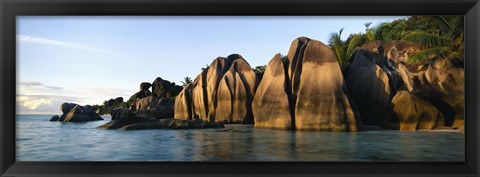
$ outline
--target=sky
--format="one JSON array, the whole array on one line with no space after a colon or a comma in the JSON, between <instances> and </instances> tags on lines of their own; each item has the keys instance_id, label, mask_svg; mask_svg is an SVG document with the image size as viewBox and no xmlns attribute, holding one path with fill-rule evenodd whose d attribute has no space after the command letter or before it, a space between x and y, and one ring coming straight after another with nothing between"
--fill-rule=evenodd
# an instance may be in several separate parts
<instances>
[{"instance_id":1,"label":"sky","mask_svg":"<svg viewBox=\"0 0 480 177\"><path fill-rule=\"evenodd\" d=\"M365 23L373 22L371 26L407 17L399 16L290 16L250 16L246 17L230 16L100 16L17 16L17 114L60 114L59 106L64 102L72 102L80 104L100 104L111 98L122 97L126 100L139 90L140 82L152 82L157 76L182 86L183 78L187 76L193 79L201 72L201 68L206 66L219 56L225 57L234 53L242 55L252 67L267 64L275 54L280 53L286 55L293 40L298 37L305 36L327 44L331 34L344 28L342 39L346 39L350 33L365 32Z\"/></svg>"}]
</instances>

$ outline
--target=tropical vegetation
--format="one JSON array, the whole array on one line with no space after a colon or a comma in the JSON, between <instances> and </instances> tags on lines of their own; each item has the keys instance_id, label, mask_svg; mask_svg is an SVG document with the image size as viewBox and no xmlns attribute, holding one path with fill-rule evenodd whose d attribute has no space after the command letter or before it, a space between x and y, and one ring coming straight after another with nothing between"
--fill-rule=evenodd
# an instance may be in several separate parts
<instances>
[{"instance_id":1,"label":"tropical vegetation","mask_svg":"<svg viewBox=\"0 0 480 177\"><path fill-rule=\"evenodd\" d=\"M339 63L343 68L348 66L350 58L354 55L355 49L370 41L408 41L417 44L423 49L409 56L408 64L418 64L436 58L444 58L448 61L455 60L463 63L464 57L464 21L463 16L413 16L406 19L401 19L390 22L382 23L377 26L371 27L371 23L365 24L366 30L362 33L356 33L349 35L346 40L341 40L343 29L331 34L328 44L331 48L336 56Z\"/></svg>"}]
</instances>

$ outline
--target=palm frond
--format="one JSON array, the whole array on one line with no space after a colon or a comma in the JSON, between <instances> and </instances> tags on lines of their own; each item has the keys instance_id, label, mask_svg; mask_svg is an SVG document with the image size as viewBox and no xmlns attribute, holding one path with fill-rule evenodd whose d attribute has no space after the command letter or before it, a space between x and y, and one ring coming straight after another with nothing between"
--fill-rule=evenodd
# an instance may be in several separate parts
<instances>
[{"instance_id":1,"label":"palm frond","mask_svg":"<svg viewBox=\"0 0 480 177\"><path fill-rule=\"evenodd\" d=\"M399 40L401 39L402 34L405 30L407 26L407 25L404 21L400 21L395 23L390 23L387 25L385 25L381 31L382 31L382 39L386 41Z\"/></svg>"},{"instance_id":2,"label":"palm frond","mask_svg":"<svg viewBox=\"0 0 480 177\"><path fill-rule=\"evenodd\" d=\"M456 58L459 59L464 59L464 55L463 51L455 51L451 53L445 58L452 59Z\"/></svg>"},{"instance_id":3,"label":"palm frond","mask_svg":"<svg viewBox=\"0 0 480 177\"><path fill-rule=\"evenodd\" d=\"M409 32L411 33L405 35L402 39L408 41L413 42L426 47L428 48L435 47L443 47L452 44L452 41L446 38L436 35L431 34L426 32L416 31L412 32Z\"/></svg>"},{"instance_id":4,"label":"palm frond","mask_svg":"<svg viewBox=\"0 0 480 177\"><path fill-rule=\"evenodd\" d=\"M438 47L434 48L430 48L422 51L413 55L414 56L409 57L409 59L408 63L413 64L418 63L424 61L433 56L446 57L450 55L453 51L452 47Z\"/></svg>"}]
</instances>

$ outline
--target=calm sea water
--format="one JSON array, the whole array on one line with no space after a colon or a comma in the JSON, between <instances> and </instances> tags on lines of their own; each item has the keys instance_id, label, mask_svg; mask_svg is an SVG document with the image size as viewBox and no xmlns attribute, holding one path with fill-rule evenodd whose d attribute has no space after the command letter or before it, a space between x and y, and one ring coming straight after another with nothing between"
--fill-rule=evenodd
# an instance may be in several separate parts
<instances>
[{"instance_id":1,"label":"calm sea water","mask_svg":"<svg viewBox=\"0 0 480 177\"><path fill-rule=\"evenodd\" d=\"M107 122L112 118L108 116L103 116L106 120L81 123L48 122L49 116L27 115L17 115L16 157L20 161L464 161L464 133L456 132L423 131L413 132L387 131L339 132L300 131L256 129L251 125L228 125L223 129L181 130L147 130L127 131L96 129L96 127Z\"/></svg>"}]
</instances>

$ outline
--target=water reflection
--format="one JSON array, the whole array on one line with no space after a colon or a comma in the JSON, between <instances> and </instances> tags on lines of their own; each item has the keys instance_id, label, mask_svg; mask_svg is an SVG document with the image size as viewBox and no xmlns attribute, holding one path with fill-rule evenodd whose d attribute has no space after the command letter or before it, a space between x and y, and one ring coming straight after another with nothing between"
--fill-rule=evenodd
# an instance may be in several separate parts
<instances>
[{"instance_id":1,"label":"water reflection","mask_svg":"<svg viewBox=\"0 0 480 177\"><path fill-rule=\"evenodd\" d=\"M340 132L300 131L256 129L251 125L228 125L223 129L187 130L151 130L129 131L105 130L94 128L110 120L81 123L70 123L48 122L48 117L18 117L17 122L17 159L21 161L77 161L219 161L464 161L464 134L457 132L410 132L388 131Z\"/></svg>"}]
</instances>

